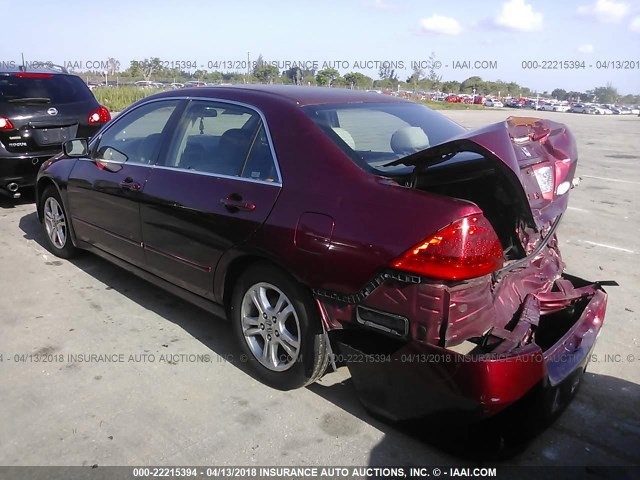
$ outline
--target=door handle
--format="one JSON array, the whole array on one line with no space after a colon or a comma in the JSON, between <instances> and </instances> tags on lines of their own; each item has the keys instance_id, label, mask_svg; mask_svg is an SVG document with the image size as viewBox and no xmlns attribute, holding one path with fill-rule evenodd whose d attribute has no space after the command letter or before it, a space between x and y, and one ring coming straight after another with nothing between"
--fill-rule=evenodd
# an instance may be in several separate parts
<instances>
[{"instance_id":1,"label":"door handle","mask_svg":"<svg viewBox=\"0 0 640 480\"><path fill-rule=\"evenodd\" d=\"M128 177L119 184L121 188L126 189L133 191L138 192L142 189L142 185L139 183L134 181L131 177Z\"/></svg>"},{"instance_id":2,"label":"door handle","mask_svg":"<svg viewBox=\"0 0 640 480\"><path fill-rule=\"evenodd\" d=\"M255 204L247 201L244 201L240 195L236 194L232 194L220 200L220 203L231 212L244 211L251 211L255 210L256 206Z\"/></svg>"}]
</instances>

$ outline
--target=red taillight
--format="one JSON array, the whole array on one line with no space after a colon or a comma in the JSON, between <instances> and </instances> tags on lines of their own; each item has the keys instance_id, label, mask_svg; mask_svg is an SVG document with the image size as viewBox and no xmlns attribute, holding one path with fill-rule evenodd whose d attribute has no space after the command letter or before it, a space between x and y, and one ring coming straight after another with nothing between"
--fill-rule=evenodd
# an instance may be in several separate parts
<instances>
[{"instance_id":1,"label":"red taillight","mask_svg":"<svg viewBox=\"0 0 640 480\"><path fill-rule=\"evenodd\" d=\"M17 73L16 72L15 77L22 78L52 78L53 76L52 74L44 73Z\"/></svg>"},{"instance_id":2,"label":"red taillight","mask_svg":"<svg viewBox=\"0 0 640 480\"><path fill-rule=\"evenodd\" d=\"M14 128L13 124L12 123L8 118L0 116L0 130L13 130Z\"/></svg>"},{"instance_id":3,"label":"red taillight","mask_svg":"<svg viewBox=\"0 0 640 480\"><path fill-rule=\"evenodd\" d=\"M105 106L100 106L90 114L88 118L88 123L92 125L95 124L108 122L111 118L110 112Z\"/></svg>"},{"instance_id":4,"label":"red taillight","mask_svg":"<svg viewBox=\"0 0 640 480\"><path fill-rule=\"evenodd\" d=\"M392 267L420 275L435 278L449 280L460 280L472 278L491 273L503 267L503 252L501 244L492 226L484 216L480 214L466 217L456 221L439 231L435 235L416 245L391 263Z\"/></svg>"}]
</instances>

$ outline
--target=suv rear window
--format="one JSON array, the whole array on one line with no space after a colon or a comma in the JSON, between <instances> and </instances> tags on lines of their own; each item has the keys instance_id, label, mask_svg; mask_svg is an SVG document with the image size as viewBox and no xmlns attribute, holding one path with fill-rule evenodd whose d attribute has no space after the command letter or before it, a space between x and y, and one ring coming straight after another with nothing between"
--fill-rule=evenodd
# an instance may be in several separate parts
<instances>
[{"instance_id":1,"label":"suv rear window","mask_svg":"<svg viewBox=\"0 0 640 480\"><path fill-rule=\"evenodd\" d=\"M0 74L0 104L11 103L27 98L48 99L47 103L56 104L61 104L85 101L93 99L93 95L89 89L79 77L71 75L53 74L49 75L45 74L37 77L22 77L12 73L10 74Z\"/></svg>"}]
</instances>

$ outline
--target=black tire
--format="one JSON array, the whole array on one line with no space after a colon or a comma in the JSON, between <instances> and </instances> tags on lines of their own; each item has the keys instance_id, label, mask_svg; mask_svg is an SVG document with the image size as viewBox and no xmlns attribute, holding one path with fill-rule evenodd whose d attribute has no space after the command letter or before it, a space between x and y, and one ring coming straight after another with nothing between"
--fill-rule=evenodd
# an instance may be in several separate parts
<instances>
[{"instance_id":1,"label":"black tire","mask_svg":"<svg viewBox=\"0 0 640 480\"><path fill-rule=\"evenodd\" d=\"M58 257L69 259L76 255L77 250L72 241L70 234L70 229L69 220L61 198L56 188L52 185L45 188L40 201L40 205L43 217L42 222L45 237L49 251ZM57 229L58 234L54 233Z\"/></svg>"},{"instance_id":2,"label":"black tire","mask_svg":"<svg viewBox=\"0 0 640 480\"><path fill-rule=\"evenodd\" d=\"M260 263L250 267L240 276L233 290L230 315L233 324L233 328L246 360L263 383L280 390L288 390L303 387L316 381L325 373L329 360L329 348L316 305L309 291L284 272L266 263ZM263 306L278 306L278 300L285 296L278 314L275 309L264 308L264 313L269 312L267 317L262 316L260 309L251 296L251 292L264 292L265 302L257 301ZM297 338L298 346L287 342ZM289 352L297 348L296 355L292 357ZM253 329L258 332L244 336ZM243 321L243 308L246 316ZM276 354L270 356L272 349ZM276 363L270 361L276 357ZM266 354L262 357L260 351ZM292 332L297 328L298 332Z\"/></svg>"}]
</instances>

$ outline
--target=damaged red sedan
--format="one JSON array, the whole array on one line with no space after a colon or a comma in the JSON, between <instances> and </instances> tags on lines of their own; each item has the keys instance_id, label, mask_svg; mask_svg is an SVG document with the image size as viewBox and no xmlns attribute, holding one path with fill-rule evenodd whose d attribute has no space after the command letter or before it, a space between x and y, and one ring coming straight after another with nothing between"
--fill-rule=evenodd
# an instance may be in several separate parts
<instances>
[{"instance_id":1,"label":"damaged red sedan","mask_svg":"<svg viewBox=\"0 0 640 480\"><path fill-rule=\"evenodd\" d=\"M334 360L347 364L363 403L371 410L397 420L457 407L482 418L496 414L538 387L572 393L585 367L604 319L607 297L600 285L564 274L555 231L566 208L578 157L574 137L564 125L546 120L516 117L470 132L424 106L390 96L341 89L257 86L190 89L160 93L132 105L90 140L76 139L64 144L64 152L44 164L37 179L37 207L51 252L68 259L79 249L87 249L208 310L228 317L258 378L280 390L301 387L319 379Z\"/></svg>"}]
</instances>

